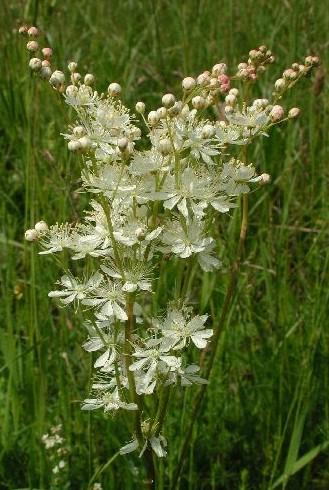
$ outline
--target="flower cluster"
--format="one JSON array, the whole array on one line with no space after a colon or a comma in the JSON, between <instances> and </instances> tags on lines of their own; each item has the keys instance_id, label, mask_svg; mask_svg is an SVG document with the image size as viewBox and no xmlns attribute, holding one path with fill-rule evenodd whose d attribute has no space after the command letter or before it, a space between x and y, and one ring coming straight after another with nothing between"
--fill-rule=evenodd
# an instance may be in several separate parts
<instances>
[{"instance_id":1,"label":"flower cluster","mask_svg":"<svg viewBox=\"0 0 329 490\"><path fill-rule=\"evenodd\" d=\"M51 477L52 484L52 488L63 488L63 486L67 481L67 460L69 453L69 449L65 444L65 440L62 435L62 424L50 428L50 434L48 433L44 434L41 439L43 443L48 454L49 459L52 466L52 479Z\"/></svg>"},{"instance_id":2,"label":"flower cluster","mask_svg":"<svg viewBox=\"0 0 329 490\"><path fill-rule=\"evenodd\" d=\"M268 133L271 126L285 120L283 108L276 103L295 80L308 72L318 60L308 57L303 68L292 65L296 78L284 74L283 84L276 82L273 100L264 99L244 100L241 89L231 86L234 80L238 86L255 80L274 59L272 54L265 46L250 51L248 63L240 63L236 76L229 76L226 64L218 63L195 78L189 76L183 79L181 99L170 93L163 95L160 107L147 113L144 101L136 102L135 115L120 101L121 87L117 82L109 83L107 95L92 89L95 80L92 74L81 75L75 62L68 64L68 80L62 71L51 69L51 48L42 48L43 60L34 56L30 61L30 68L62 95L66 104L75 111L76 119L63 135L69 150L78 153L82 158L81 191L91 194L90 207L82 220L74 224L56 224L49 227L42 221L26 232L26 240L38 240L46 255L68 250L75 261L91 257L83 277L76 277L68 271L59 281L57 289L48 293L64 306L72 304L84 312L88 338L82 348L96 354L91 396L82 403L82 410L102 409L106 412L129 411L136 417L136 429L130 442L120 450L122 454L138 449L142 454L148 447L159 457L165 456L167 443L161 432L171 387L208 383L199 374L199 367L190 361L189 349L204 349L214 333L207 315L194 314L190 306L186 286L179 284L165 313L152 315L152 295L156 290L160 267L163 261L181 263L186 277L190 266L198 266L202 271L211 272L219 268L218 245L212 232L221 215L238 206L240 196L269 181L269 174L258 175L253 165L243 160L241 147ZM144 400L156 393L159 402L150 418L146 418ZM142 130L136 125L139 117L147 132L148 148L141 149ZM224 120L214 120L211 116L221 104L224 108ZM39 48L38 43L32 39L26 47L35 56ZM299 110L293 107L288 113L288 118L297 117ZM35 37L38 31L25 28L21 31Z\"/></svg>"}]
</instances>

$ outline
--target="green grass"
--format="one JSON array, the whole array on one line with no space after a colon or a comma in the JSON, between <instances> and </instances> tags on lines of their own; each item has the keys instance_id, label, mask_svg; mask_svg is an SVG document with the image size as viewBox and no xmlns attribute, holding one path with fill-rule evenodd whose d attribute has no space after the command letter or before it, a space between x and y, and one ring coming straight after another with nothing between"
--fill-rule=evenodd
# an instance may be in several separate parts
<instances>
[{"instance_id":1,"label":"green grass","mask_svg":"<svg viewBox=\"0 0 329 490\"><path fill-rule=\"evenodd\" d=\"M79 162L68 153L60 135L69 121L61 100L47 86L29 75L23 40L15 33L21 21L37 22L55 50L56 65L63 68L71 58L81 62L82 69L94 73L103 90L113 79L123 84L125 102L132 107L136 100L144 100L149 108L158 106L161 93L178 90L183 75L195 75L222 59L234 66L253 47L266 43L275 53L278 61L260 83L264 94L270 95L270 83L284 68L310 52L321 55L322 65L313 80L304 80L288 99L286 105L302 107L302 119L272 132L270 139L259 141L250 157L262 172L269 172L273 178L271 185L251 195L250 226L238 290L223 336L203 409L192 437L180 489L268 490L275 488L290 490L329 489L328 455L329 428L328 231L329 206L328 88L321 81L328 65L328 3L323 0L235 0L148 0L13 1L1 1L0 42L3 63L0 74L1 261L0 372L0 489L49 488L50 466L39 438L54 424L61 422L70 449L68 489L86 489L91 476L114 455L127 436L118 419L105 419L102 413L89 416L80 410L80 402L87 394L91 359L79 347L84 338L79 316L56 308L46 295L61 272L51 259L38 256L35 249L23 241L24 230L43 217L50 223L76 219L85 205L85 199L73 191L78 187ZM160 467L165 489L170 484L182 435L190 416L192 389L173 403L165 431L170 442L169 455ZM104 489L141 489L140 463L137 457L117 457L104 470L97 481L102 481ZM220 315L227 279L225 269L215 277L206 274L193 293L202 311L211 311L215 322ZM223 254L227 262L236 239L239 213L223 222L221 233L229 248ZM158 298L174 280L174 270L162 282Z\"/></svg>"}]
</instances>

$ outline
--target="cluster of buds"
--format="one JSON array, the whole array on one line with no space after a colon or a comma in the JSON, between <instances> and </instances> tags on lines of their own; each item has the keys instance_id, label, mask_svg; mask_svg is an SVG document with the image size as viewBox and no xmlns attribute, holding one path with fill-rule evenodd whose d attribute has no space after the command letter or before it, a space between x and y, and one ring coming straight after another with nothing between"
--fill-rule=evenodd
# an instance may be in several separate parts
<instances>
[{"instance_id":1,"label":"cluster of buds","mask_svg":"<svg viewBox=\"0 0 329 490\"><path fill-rule=\"evenodd\" d=\"M25 238L26 240L31 242L37 240L41 234L46 232L48 230L48 226L46 222L44 221L40 221L36 223L34 228L26 230L25 234Z\"/></svg>"},{"instance_id":2,"label":"cluster of buds","mask_svg":"<svg viewBox=\"0 0 329 490\"><path fill-rule=\"evenodd\" d=\"M277 79L274 85L275 89L273 95L277 97L281 97L285 92L287 90L294 86L294 85L299 79L308 74L311 70L313 68L319 64L319 58L316 56L307 56L305 59L304 64L293 63L290 68L285 69L283 73L281 78Z\"/></svg>"},{"instance_id":3,"label":"cluster of buds","mask_svg":"<svg viewBox=\"0 0 329 490\"><path fill-rule=\"evenodd\" d=\"M266 66L273 63L275 59L270 50L268 50L266 46L263 45L258 48L251 50L249 53L249 58L247 63L243 62L238 65L238 70L236 74L237 78L250 81L255 81L260 73L264 73Z\"/></svg>"}]
</instances>

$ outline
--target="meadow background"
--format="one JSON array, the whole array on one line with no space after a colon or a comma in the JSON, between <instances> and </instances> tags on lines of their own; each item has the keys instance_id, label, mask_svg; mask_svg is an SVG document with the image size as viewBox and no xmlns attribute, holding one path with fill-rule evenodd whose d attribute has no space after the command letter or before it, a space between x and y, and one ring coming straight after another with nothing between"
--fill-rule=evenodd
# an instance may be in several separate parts
<instances>
[{"instance_id":1,"label":"meadow background","mask_svg":"<svg viewBox=\"0 0 329 490\"><path fill-rule=\"evenodd\" d=\"M87 396L91 357L80 348L85 336L78 314L57 308L46 295L61 272L49 257L38 257L36 248L24 242L24 231L41 218L50 223L78 219L86 200L74 191L79 187L79 160L69 154L59 132L64 132L70 116L57 94L29 73L24 40L16 32L21 21L38 24L55 52L54 58L57 68L64 68L70 60L80 61L80 70L94 73L102 90L113 80L122 83L125 103L132 108L137 100L145 101L149 109L159 106L161 93L179 92L182 76L196 75L221 60L229 63L233 69L251 49L265 43L276 54L276 62L260 81L263 96L271 94L271 84L287 66L311 53L321 56L322 64L312 79L303 80L287 99L286 107L297 106L303 110L300 120L273 130L270 139L259 140L250 156L260 170L273 176L271 184L251 195L249 235L237 295L228 316L202 413L193 433L180 489L256 490L279 488L290 490L327 490L329 486L329 347L328 313L329 207L328 89L326 81L329 53L329 5L327 0L136 0L0 1L0 142L1 290L0 323L0 489L47 489L50 485L50 464L40 438L52 426L62 422L66 443L70 448L67 488L86 489L93 473L111 457L126 440L118 419L105 418L103 413L89 415L80 411L80 401ZM173 403L165 431L170 443L168 457L161 468L163 479L158 488L169 488L189 410L193 389ZM117 457L98 478L104 489L141 489L138 457ZM202 312L211 311L215 319L220 314L227 280L226 268L215 275L203 275L194 294ZM238 232L239 210L223 223L222 236L228 245L227 262ZM162 280L162 289L175 282L174 271Z\"/></svg>"}]
</instances>

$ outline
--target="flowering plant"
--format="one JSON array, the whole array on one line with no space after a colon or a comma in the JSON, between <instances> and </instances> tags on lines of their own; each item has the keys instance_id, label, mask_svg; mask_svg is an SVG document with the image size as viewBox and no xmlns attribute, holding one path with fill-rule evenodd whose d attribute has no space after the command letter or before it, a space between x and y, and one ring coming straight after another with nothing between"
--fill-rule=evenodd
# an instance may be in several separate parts
<instances>
[{"instance_id":1,"label":"flowering plant","mask_svg":"<svg viewBox=\"0 0 329 490\"><path fill-rule=\"evenodd\" d=\"M75 62L68 63L69 83L62 71L51 69L52 49L42 48L43 59L33 56L29 63L31 70L49 83L75 112L76 119L63 136L68 143L68 149L82 157L81 190L91 196L89 208L80 222L48 225L42 220L24 234L28 241L37 240L42 248L41 254L56 254L68 249L73 260L85 260L84 275L77 277L67 270L58 282L57 288L48 294L63 306L72 305L83 312L88 339L82 346L88 353L96 353L94 364L95 371L90 394L82 403L82 410L127 411L134 420L134 428L120 450L121 455L136 451L145 457L149 486L155 484L153 454L160 458L166 456L167 446L163 428L172 390L201 384L195 403L190 430L200 408L205 386L211 373L221 326L215 330L208 315L192 309L192 284L198 270L214 273L221 265L216 229L221 216L242 203L242 224L236 258L231 268L231 276L221 318L223 324L232 297L247 229L249 192L271 180L267 173L259 174L253 164L247 162L246 148L258 137L267 136L271 127L299 115L299 108L291 108L287 114L278 102L286 92L318 63L317 57L308 56L303 64L294 63L275 83L271 100L260 98L250 101L250 88L274 60L272 53L264 45L250 52L248 61L239 64L235 75L229 76L226 64L218 63L195 78L187 77L182 80L183 95L178 100L171 92L162 96L162 107L147 113L144 102L137 102L134 115L120 101L121 87L118 83L110 83L107 95L93 90L94 76L89 73L82 77ZM177 272L175 284L168 292L169 302L164 312L153 297L165 268L173 266ZM207 349L209 357L204 377L189 353L191 349ZM31 36L26 48L34 55L39 50L37 29L22 27L21 32ZM180 459L182 464L188 440L188 431ZM138 126L138 116L144 124L143 132Z\"/></svg>"}]
</instances>

